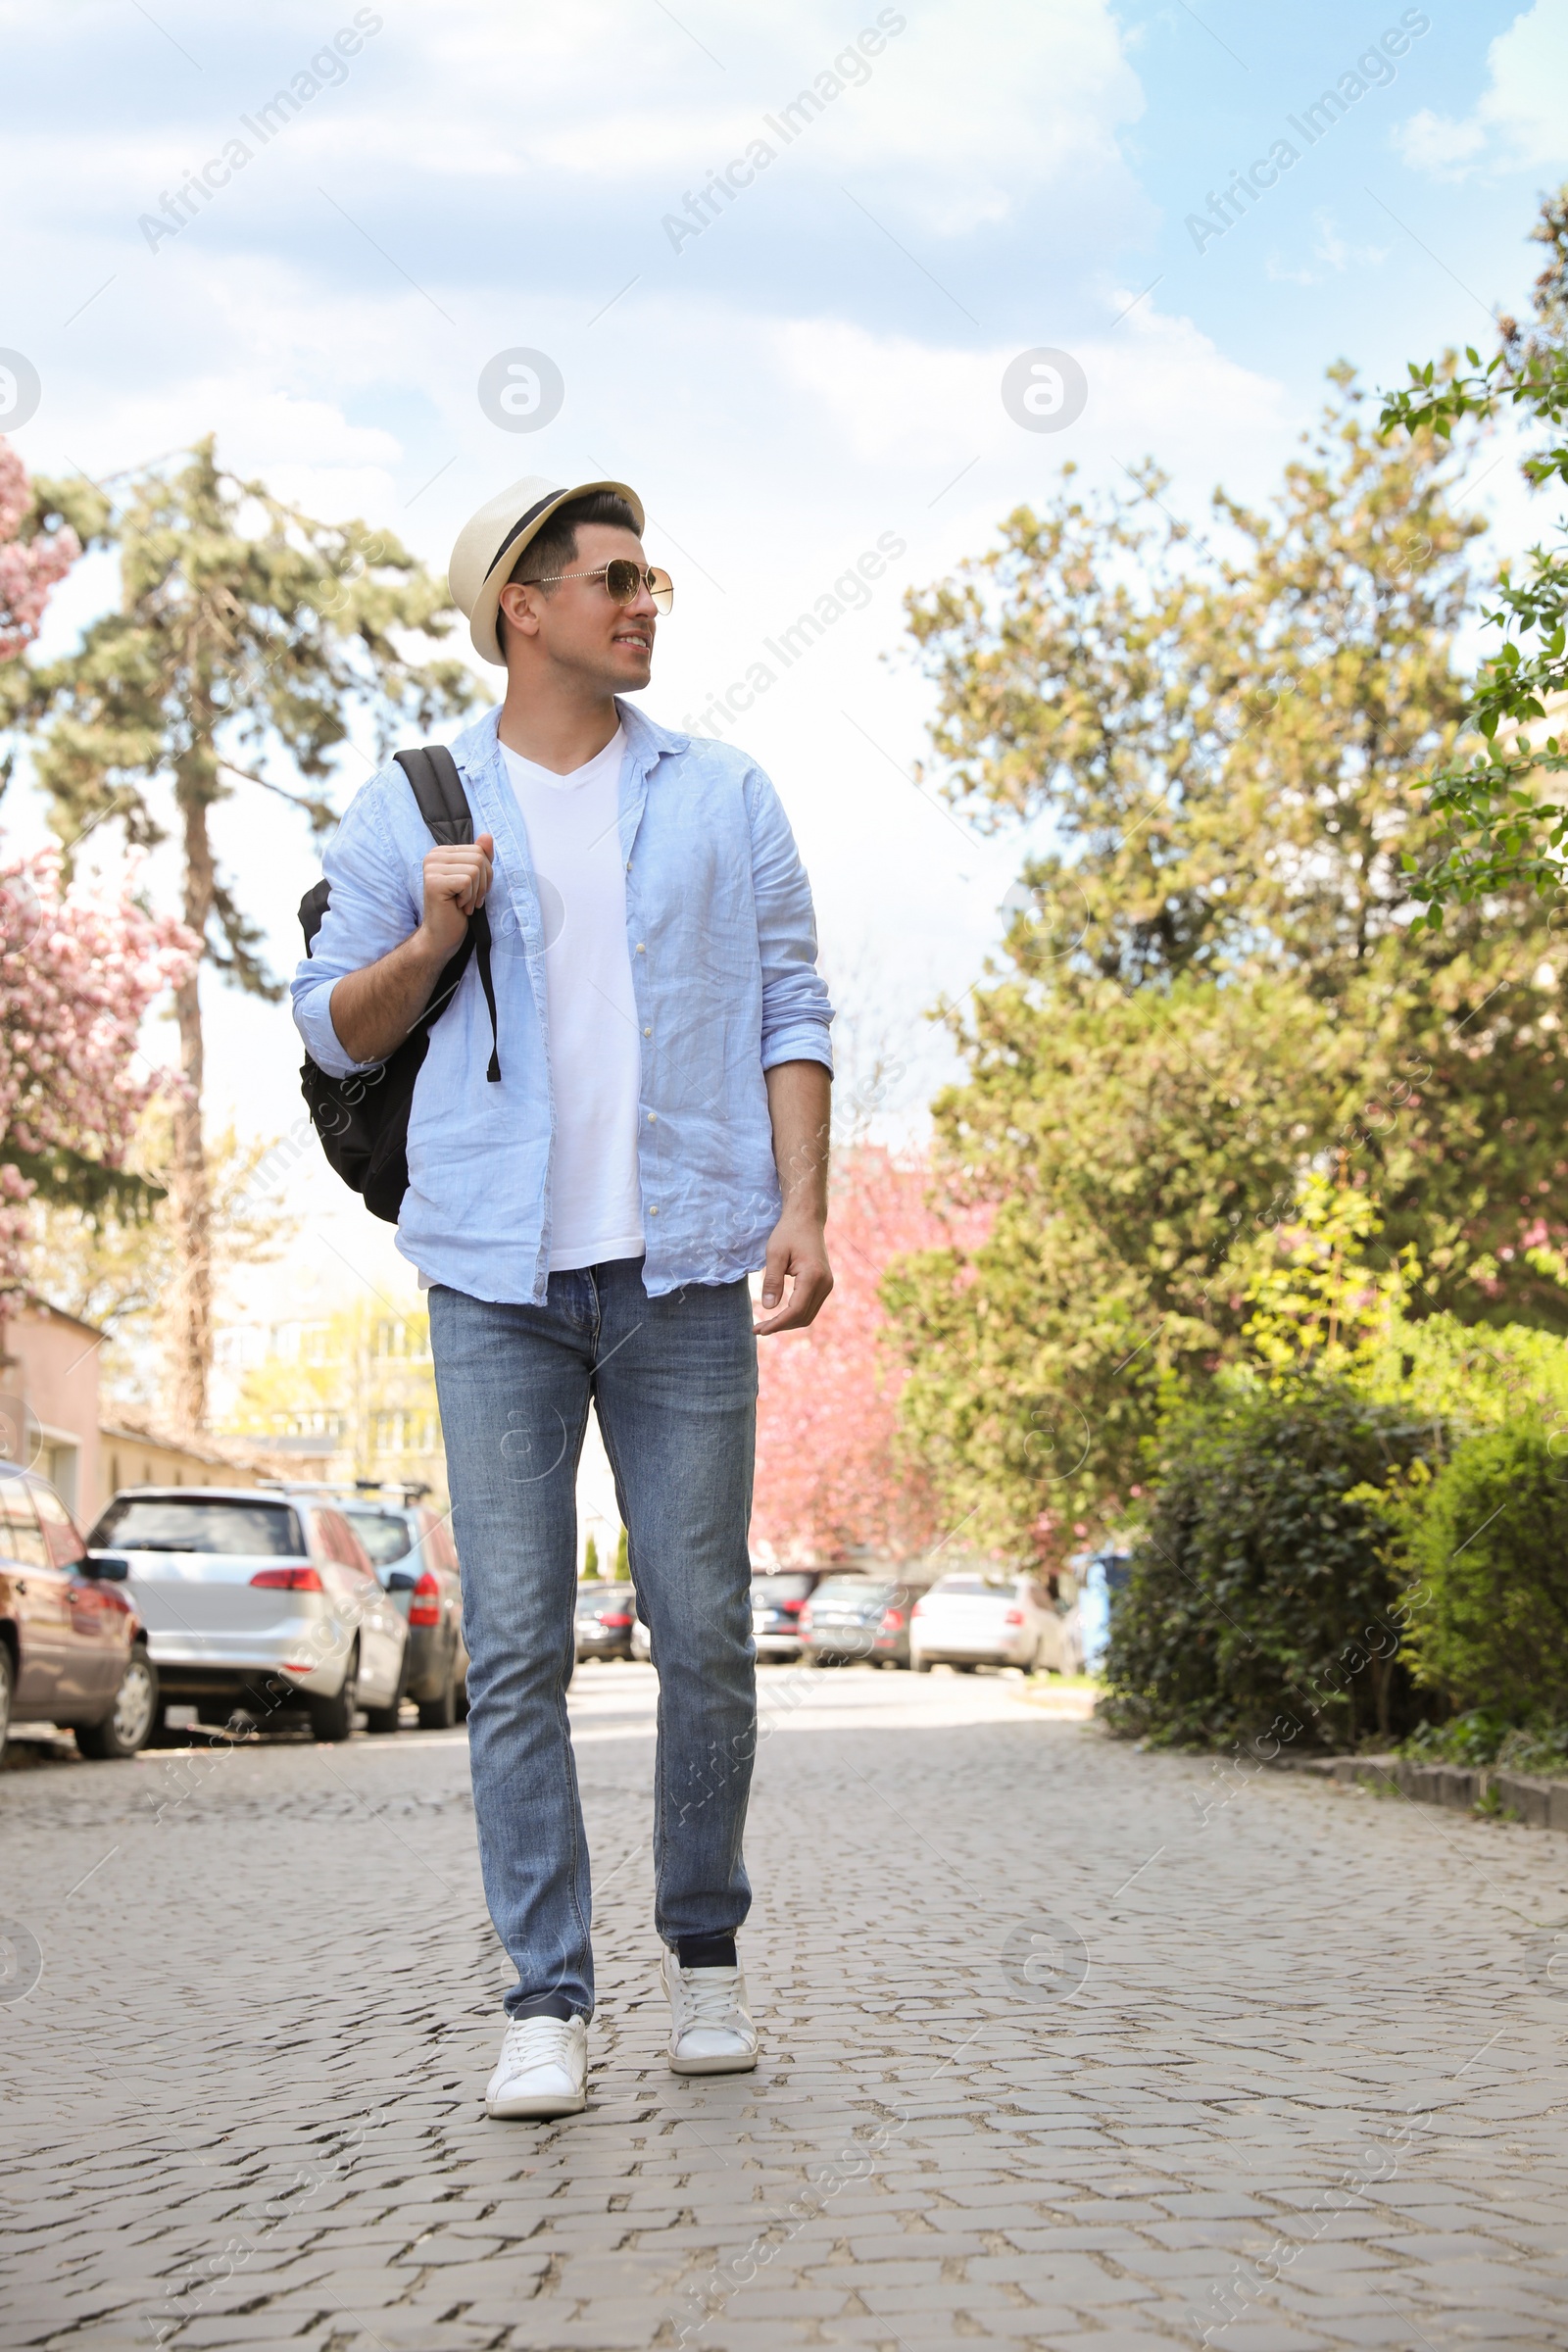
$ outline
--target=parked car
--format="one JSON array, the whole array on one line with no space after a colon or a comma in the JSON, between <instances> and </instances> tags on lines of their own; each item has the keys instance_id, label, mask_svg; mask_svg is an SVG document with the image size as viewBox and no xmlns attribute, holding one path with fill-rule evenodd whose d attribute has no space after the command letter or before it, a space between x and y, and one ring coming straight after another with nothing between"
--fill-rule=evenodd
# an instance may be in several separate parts
<instances>
[{"instance_id":1,"label":"parked car","mask_svg":"<svg viewBox=\"0 0 1568 2352\"><path fill-rule=\"evenodd\" d=\"M823 1568L796 1571L760 1572L753 1576L751 1591L754 1637L758 1658L797 1658L801 1653L800 1615L812 1592L833 1571Z\"/></svg>"},{"instance_id":2,"label":"parked car","mask_svg":"<svg viewBox=\"0 0 1568 2352\"><path fill-rule=\"evenodd\" d=\"M983 1566L964 1568L942 1577L914 1606L910 1635L911 1664L916 1672L926 1672L936 1663L949 1663L963 1671L973 1671L979 1664L1076 1672L1081 1663L1074 1621L1069 1625L1072 1602L1036 1574Z\"/></svg>"},{"instance_id":3,"label":"parked car","mask_svg":"<svg viewBox=\"0 0 1568 2352\"><path fill-rule=\"evenodd\" d=\"M798 1618L802 1656L807 1664L827 1667L863 1659L876 1666L907 1668L910 1662L909 1631L912 1609L934 1581L930 1575L911 1570L896 1577L861 1572L828 1575L809 1595Z\"/></svg>"},{"instance_id":4,"label":"parked car","mask_svg":"<svg viewBox=\"0 0 1568 2352\"><path fill-rule=\"evenodd\" d=\"M1109 1548L1075 1557L1070 1565L1079 1575L1079 1611L1083 1672L1100 1674L1108 1646L1112 1612L1129 1580L1131 1554L1125 1550Z\"/></svg>"},{"instance_id":5,"label":"parked car","mask_svg":"<svg viewBox=\"0 0 1568 2352\"><path fill-rule=\"evenodd\" d=\"M262 1724L303 1706L317 1740L336 1741L351 1738L361 1707L372 1732L396 1731L409 1631L341 1510L307 1489L148 1488L122 1491L109 1503L88 1539L91 1553L113 1551L127 1561L126 1596L144 1627L165 1702L194 1702L201 1723L223 1724L235 1710Z\"/></svg>"},{"instance_id":6,"label":"parked car","mask_svg":"<svg viewBox=\"0 0 1568 2352\"><path fill-rule=\"evenodd\" d=\"M96 1760L129 1756L144 1745L158 1717L159 1686L138 1608L124 1590L128 1567L124 1558L92 1558L66 1506L46 1479L12 1465L0 1464L0 1752L14 1725L45 1722L72 1729L81 1754Z\"/></svg>"},{"instance_id":7,"label":"parked car","mask_svg":"<svg viewBox=\"0 0 1568 2352\"><path fill-rule=\"evenodd\" d=\"M632 1638L637 1621L634 1590L630 1584L615 1584L599 1581L579 1585L575 1608L576 1659L579 1663L590 1658L630 1660L633 1654Z\"/></svg>"},{"instance_id":8,"label":"parked car","mask_svg":"<svg viewBox=\"0 0 1568 2352\"><path fill-rule=\"evenodd\" d=\"M416 1701L421 1730L449 1730L466 1714L467 1654L463 1638L463 1604L460 1569L449 1521L408 1489L375 1490L360 1486L335 1499L365 1548L375 1574L410 1628L403 1695Z\"/></svg>"}]
</instances>

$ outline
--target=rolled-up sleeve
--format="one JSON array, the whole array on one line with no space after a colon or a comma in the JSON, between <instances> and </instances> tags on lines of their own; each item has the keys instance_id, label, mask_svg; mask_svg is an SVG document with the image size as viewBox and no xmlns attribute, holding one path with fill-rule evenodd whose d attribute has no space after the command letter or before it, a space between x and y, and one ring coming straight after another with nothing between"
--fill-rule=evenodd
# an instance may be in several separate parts
<instances>
[{"instance_id":1,"label":"rolled-up sleeve","mask_svg":"<svg viewBox=\"0 0 1568 2352\"><path fill-rule=\"evenodd\" d=\"M309 1055L332 1077L344 1077L374 1064L357 1062L345 1053L332 1024L329 999L338 980L378 960L408 938L418 925L422 908L412 893L407 862L390 836L385 802L387 779L380 775L365 786L353 801L323 858L323 874L329 886L329 904L311 950L298 965L291 986L293 1017Z\"/></svg>"},{"instance_id":2,"label":"rolled-up sleeve","mask_svg":"<svg viewBox=\"0 0 1568 2352\"><path fill-rule=\"evenodd\" d=\"M755 768L746 781L752 842L753 879L762 979L761 1063L764 1070L790 1060L815 1060L833 1069L830 1032L833 1010L826 987L816 969L817 942L809 884L788 821L772 784Z\"/></svg>"}]
</instances>

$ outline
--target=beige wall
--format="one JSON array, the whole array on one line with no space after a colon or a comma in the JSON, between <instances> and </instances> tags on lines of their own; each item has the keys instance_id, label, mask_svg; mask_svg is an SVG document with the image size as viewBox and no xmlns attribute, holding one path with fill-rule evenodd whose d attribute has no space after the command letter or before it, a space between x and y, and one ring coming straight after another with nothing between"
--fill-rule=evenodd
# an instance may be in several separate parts
<instances>
[{"instance_id":1,"label":"beige wall","mask_svg":"<svg viewBox=\"0 0 1568 2352\"><path fill-rule=\"evenodd\" d=\"M99 1424L99 1356L105 1336L92 1327L26 1296L0 1308L0 1454L37 1469L55 1485L75 1516L85 1522L94 1516L101 1500Z\"/></svg>"},{"instance_id":2,"label":"beige wall","mask_svg":"<svg viewBox=\"0 0 1568 2352\"><path fill-rule=\"evenodd\" d=\"M97 1505L84 1515L89 1520L109 1497L121 1488L136 1486L224 1486L253 1487L257 1482L257 1470L221 1455L168 1440L129 1424L105 1421L99 1432L99 1455L103 1483Z\"/></svg>"}]
</instances>

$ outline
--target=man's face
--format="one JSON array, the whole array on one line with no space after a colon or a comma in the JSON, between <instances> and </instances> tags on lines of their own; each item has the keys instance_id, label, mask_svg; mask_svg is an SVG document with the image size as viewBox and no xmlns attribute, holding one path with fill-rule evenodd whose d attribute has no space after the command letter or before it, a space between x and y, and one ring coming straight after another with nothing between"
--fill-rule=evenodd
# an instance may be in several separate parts
<instances>
[{"instance_id":1,"label":"man's face","mask_svg":"<svg viewBox=\"0 0 1568 2352\"><path fill-rule=\"evenodd\" d=\"M631 606L615 606L600 577L561 579L548 593L525 582L503 591L509 648L516 635L530 636L553 662L612 692L636 691L649 684L657 618L656 607L644 584ZM647 561L640 539L628 529L605 524L582 524L576 532L576 559L562 564L562 570L572 574L599 573L612 561L624 558L644 570Z\"/></svg>"}]
</instances>

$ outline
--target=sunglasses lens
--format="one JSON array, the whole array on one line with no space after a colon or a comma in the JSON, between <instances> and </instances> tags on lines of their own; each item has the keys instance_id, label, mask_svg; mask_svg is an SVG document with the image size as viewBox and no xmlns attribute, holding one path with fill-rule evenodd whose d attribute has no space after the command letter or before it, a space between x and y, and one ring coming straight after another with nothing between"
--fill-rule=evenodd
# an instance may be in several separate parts
<instances>
[{"instance_id":1,"label":"sunglasses lens","mask_svg":"<svg viewBox=\"0 0 1568 2352\"><path fill-rule=\"evenodd\" d=\"M666 614L672 610L673 596L673 586L670 574L659 567L650 567L647 577L650 593L658 613Z\"/></svg>"},{"instance_id":2,"label":"sunglasses lens","mask_svg":"<svg viewBox=\"0 0 1568 2352\"><path fill-rule=\"evenodd\" d=\"M638 566L628 560L613 560L606 566L605 585L608 594L617 606L626 606L635 602L640 590L641 576Z\"/></svg>"}]
</instances>

